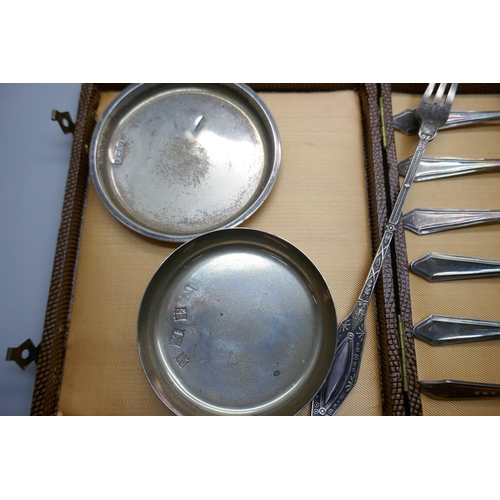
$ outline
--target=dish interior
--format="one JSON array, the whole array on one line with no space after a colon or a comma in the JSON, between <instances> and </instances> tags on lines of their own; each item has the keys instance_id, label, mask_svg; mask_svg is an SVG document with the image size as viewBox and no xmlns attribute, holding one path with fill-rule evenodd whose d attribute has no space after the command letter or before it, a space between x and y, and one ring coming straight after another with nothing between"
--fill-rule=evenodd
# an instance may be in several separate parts
<instances>
[{"instance_id":1,"label":"dish interior","mask_svg":"<svg viewBox=\"0 0 500 500\"><path fill-rule=\"evenodd\" d=\"M146 231L151 236L171 235L171 239L184 241L195 235L227 226L245 216L273 181L276 174L274 167L277 154L270 124L264 112L238 88L228 85L188 84L166 84L159 86L141 85L125 96L113 109L100 133L95 158L98 189L111 211L133 229Z\"/></svg>"},{"instance_id":2,"label":"dish interior","mask_svg":"<svg viewBox=\"0 0 500 500\"><path fill-rule=\"evenodd\" d=\"M161 399L176 412L182 414L265 414L291 410L290 400L297 406L292 413L300 410L312 398L325 376L335 343L333 303L323 282L313 275L308 277L308 262L266 245L249 242L230 241L191 252L182 248L170 264L167 259L153 279L144 298L139 321L139 345L146 374ZM248 230L235 230L244 233Z\"/></svg>"}]
</instances>

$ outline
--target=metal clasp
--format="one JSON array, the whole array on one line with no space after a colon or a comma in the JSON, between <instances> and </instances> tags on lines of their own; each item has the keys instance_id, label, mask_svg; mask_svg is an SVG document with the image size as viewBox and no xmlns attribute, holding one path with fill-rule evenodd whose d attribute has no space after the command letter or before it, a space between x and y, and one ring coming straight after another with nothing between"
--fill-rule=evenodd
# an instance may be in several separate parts
<instances>
[{"instance_id":1,"label":"metal clasp","mask_svg":"<svg viewBox=\"0 0 500 500\"><path fill-rule=\"evenodd\" d=\"M39 346L35 346L31 340L32 339L28 339L19 346L14 348L8 348L6 355L6 361L15 361L21 369L25 370L32 362L37 362L38 358L39 350Z\"/></svg>"},{"instance_id":2,"label":"metal clasp","mask_svg":"<svg viewBox=\"0 0 500 500\"><path fill-rule=\"evenodd\" d=\"M62 113L56 110L52 110L52 120L58 122L64 134L74 133L75 125L72 120L69 112L64 112Z\"/></svg>"}]
</instances>

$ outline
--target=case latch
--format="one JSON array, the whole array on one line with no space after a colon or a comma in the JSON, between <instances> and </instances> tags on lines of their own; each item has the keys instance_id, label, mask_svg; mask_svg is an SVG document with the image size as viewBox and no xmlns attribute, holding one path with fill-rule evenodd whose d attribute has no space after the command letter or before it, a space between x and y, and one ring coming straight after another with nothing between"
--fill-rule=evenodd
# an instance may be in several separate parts
<instances>
[{"instance_id":1,"label":"case latch","mask_svg":"<svg viewBox=\"0 0 500 500\"><path fill-rule=\"evenodd\" d=\"M56 110L52 110L52 120L58 122L64 134L74 133L75 125L72 120L69 112L60 112Z\"/></svg>"},{"instance_id":2,"label":"case latch","mask_svg":"<svg viewBox=\"0 0 500 500\"><path fill-rule=\"evenodd\" d=\"M15 361L18 365L18 366L24 370L33 362L37 362L39 351L39 346L35 346L31 340L32 339L28 339L19 346L14 348L7 348L6 361Z\"/></svg>"}]
</instances>

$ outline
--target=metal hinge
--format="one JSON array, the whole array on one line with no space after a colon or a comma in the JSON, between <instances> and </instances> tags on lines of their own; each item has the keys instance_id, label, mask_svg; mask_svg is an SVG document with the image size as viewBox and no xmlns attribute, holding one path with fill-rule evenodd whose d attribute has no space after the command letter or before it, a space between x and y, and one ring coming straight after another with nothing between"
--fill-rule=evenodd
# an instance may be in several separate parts
<instances>
[{"instance_id":1,"label":"metal hinge","mask_svg":"<svg viewBox=\"0 0 500 500\"><path fill-rule=\"evenodd\" d=\"M383 147L385 148L387 147L386 130L385 116L384 109L383 98L381 97L380 96L379 101L380 117L381 121L382 137Z\"/></svg>"},{"instance_id":2,"label":"metal hinge","mask_svg":"<svg viewBox=\"0 0 500 500\"><path fill-rule=\"evenodd\" d=\"M25 370L29 365L33 362L37 363L39 352L39 346L35 346L31 340L32 339L28 339L19 346L14 348L8 348L6 355L6 361L15 361L21 369Z\"/></svg>"},{"instance_id":3,"label":"metal hinge","mask_svg":"<svg viewBox=\"0 0 500 500\"><path fill-rule=\"evenodd\" d=\"M401 374L402 378L403 392L408 393L409 391L408 381L407 364L406 358L405 337L404 325L402 320L401 315L398 315L398 323L399 343L401 363Z\"/></svg>"},{"instance_id":4,"label":"metal hinge","mask_svg":"<svg viewBox=\"0 0 500 500\"><path fill-rule=\"evenodd\" d=\"M58 122L64 134L74 133L75 125L72 120L69 112L60 112L56 110L52 110L52 120Z\"/></svg>"}]
</instances>

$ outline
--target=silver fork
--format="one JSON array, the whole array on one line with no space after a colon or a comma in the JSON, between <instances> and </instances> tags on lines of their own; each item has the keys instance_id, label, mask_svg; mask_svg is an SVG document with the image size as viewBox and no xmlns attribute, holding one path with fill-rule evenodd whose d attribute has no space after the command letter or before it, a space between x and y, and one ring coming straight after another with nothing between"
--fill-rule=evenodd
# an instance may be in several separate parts
<instances>
[{"instance_id":1,"label":"silver fork","mask_svg":"<svg viewBox=\"0 0 500 500\"><path fill-rule=\"evenodd\" d=\"M435 92L436 84L431 83L427 88L417 109L416 115L420 123L419 134L419 142L384 232L380 245L377 251L365 282L354 308L346 319L342 321L338 328L337 346L330 372L325 382L313 401L312 416L321 416L334 415L357 381L366 334L365 321L369 303L374 292L376 282L396 228L401 216L403 206L412 183L418 166L427 146L435 137L439 128L447 121L456 92L458 84L452 84L445 96L445 92L448 84L441 83ZM403 374L403 390L407 393L407 386Z\"/></svg>"}]
</instances>

